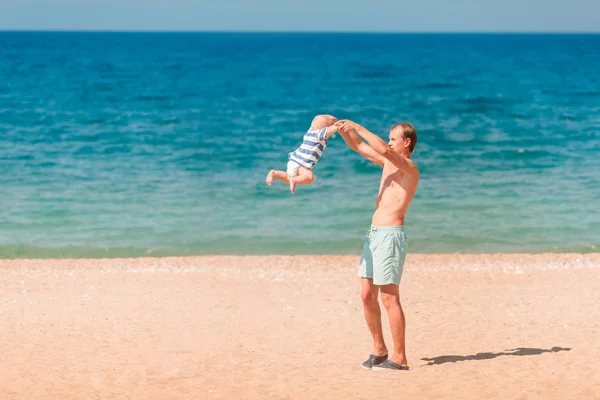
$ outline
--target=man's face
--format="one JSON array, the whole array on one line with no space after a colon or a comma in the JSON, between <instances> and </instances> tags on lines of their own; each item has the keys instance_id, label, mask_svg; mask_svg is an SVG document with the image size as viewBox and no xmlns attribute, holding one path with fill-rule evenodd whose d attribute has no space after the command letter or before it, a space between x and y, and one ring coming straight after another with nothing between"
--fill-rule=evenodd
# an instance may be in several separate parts
<instances>
[{"instance_id":1,"label":"man's face","mask_svg":"<svg viewBox=\"0 0 600 400\"><path fill-rule=\"evenodd\" d=\"M406 139L404 138L403 133L399 130L392 130L390 132L388 145L394 152L398 154L402 153L408 144Z\"/></svg>"}]
</instances>

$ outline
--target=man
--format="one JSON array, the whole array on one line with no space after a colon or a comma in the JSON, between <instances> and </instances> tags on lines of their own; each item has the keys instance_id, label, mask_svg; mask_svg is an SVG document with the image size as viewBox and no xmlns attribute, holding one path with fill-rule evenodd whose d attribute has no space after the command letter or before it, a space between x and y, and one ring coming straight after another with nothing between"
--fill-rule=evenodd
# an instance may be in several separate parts
<instances>
[{"instance_id":1,"label":"man","mask_svg":"<svg viewBox=\"0 0 600 400\"><path fill-rule=\"evenodd\" d=\"M374 369L408 370L408 365L405 348L405 317L399 300L399 285L406 254L406 235L404 229L404 217L416 191L420 175L417 167L410 158L417 142L416 131L412 125L405 123L398 124L391 128L388 145L379 137L360 125L348 120L337 122L338 130L349 147L374 163L383 167L376 207L372 220L372 225L365 239L363 250L357 274L361 277L361 297L363 302L365 319L374 341L374 350L367 361L363 363L363 368ZM382 334L381 313L378 301L379 292L383 304L387 311L394 344L394 351L390 357Z\"/></svg>"}]
</instances>

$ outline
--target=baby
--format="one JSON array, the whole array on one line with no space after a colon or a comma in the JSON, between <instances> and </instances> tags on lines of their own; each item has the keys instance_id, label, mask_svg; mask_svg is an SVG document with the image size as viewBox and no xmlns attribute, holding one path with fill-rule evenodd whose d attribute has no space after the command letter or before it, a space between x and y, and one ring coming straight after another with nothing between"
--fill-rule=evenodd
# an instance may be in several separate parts
<instances>
[{"instance_id":1,"label":"baby","mask_svg":"<svg viewBox=\"0 0 600 400\"><path fill-rule=\"evenodd\" d=\"M310 128L305 134L303 138L303 143L295 151L288 154L288 158L287 171L271 170L267 176L266 183L270 186L275 178L280 180L289 184L291 192L294 193L297 184L311 184L314 180L314 176L312 169L322 155L330 135L336 132L338 119L330 115L318 115L313 120Z\"/></svg>"}]
</instances>

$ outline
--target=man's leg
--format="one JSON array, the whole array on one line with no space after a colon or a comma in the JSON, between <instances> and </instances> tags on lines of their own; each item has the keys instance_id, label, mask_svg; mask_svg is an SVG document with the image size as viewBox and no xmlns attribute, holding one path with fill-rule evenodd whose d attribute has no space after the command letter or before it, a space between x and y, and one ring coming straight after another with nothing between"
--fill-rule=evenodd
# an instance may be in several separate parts
<instances>
[{"instance_id":1,"label":"man's leg","mask_svg":"<svg viewBox=\"0 0 600 400\"><path fill-rule=\"evenodd\" d=\"M394 344L394 351L390 361L403 366L407 366L407 360L405 348L405 333L406 325L405 318L399 298L399 285L389 284L387 285L380 286L382 301L387 311Z\"/></svg>"},{"instance_id":2,"label":"man's leg","mask_svg":"<svg viewBox=\"0 0 600 400\"><path fill-rule=\"evenodd\" d=\"M378 300L379 287L373 284L373 280L368 278L362 278L361 297L363 302L365 319L374 341L374 350L373 354L377 356L384 356L388 354L388 350L384 342L381 319L381 312Z\"/></svg>"}]
</instances>

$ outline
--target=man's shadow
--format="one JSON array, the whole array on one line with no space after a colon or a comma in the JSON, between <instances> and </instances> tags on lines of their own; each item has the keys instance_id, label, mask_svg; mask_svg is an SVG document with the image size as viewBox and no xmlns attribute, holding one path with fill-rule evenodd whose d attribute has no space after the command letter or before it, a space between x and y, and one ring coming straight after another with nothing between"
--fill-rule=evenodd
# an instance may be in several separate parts
<instances>
[{"instance_id":1,"label":"man's shadow","mask_svg":"<svg viewBox=\"0 0 600 400\"><path fill-rule=\"evenodd\" d=\"M521 347L516 349L508 350L498 353L478 353L473 355L463 356L452 355L435 357L433 358L422 358L423 361L428 361L428 363L422 366L437 365L447 363L453 363L461 361L478 360L484 360L491 359L502 356L520 356L539 355L543 353L553 353L563 351L570 351L571 348L552 347L551 349L525 348Z\"/></svg>"}]
</instances>

